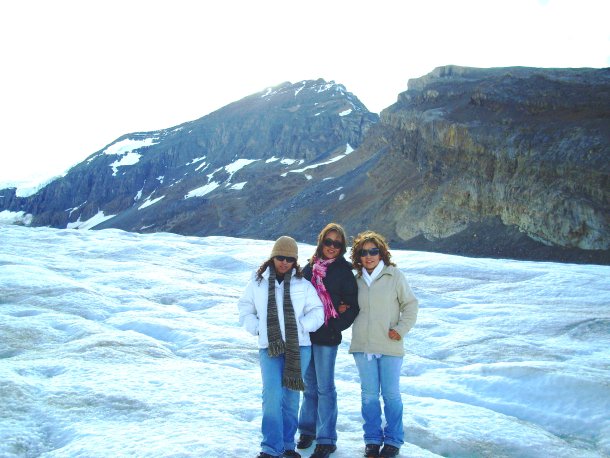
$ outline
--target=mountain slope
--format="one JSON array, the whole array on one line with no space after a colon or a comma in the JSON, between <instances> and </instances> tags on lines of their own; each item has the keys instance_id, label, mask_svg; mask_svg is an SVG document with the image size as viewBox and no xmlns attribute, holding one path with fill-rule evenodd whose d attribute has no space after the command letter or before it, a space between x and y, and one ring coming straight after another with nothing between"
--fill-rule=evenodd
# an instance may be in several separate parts
<instances>
[{"instance_id":1,"label":"mountain slope","mask_svg":"<svg viewBox=\"0 0 610 458\"><path fill-rule=\"evenodd\" d=\"M233 103L201 119L162 131L130 134L120 138L69 171L66 176L53 182L30 198L18 198L13 191L5 190L0 208L33 214L32 224L56 227L114 227L132 231L168 231L186 234L237 234L256 215L266 214L284 203L311 179L310 171L327 163L342 162L353 149L359 146L366 130L379 119L340 84L319 80L283 84Z\"/></svg>"},{"instance_id":2,"label":"mountain slope","mask_svg":"<svg viewBox=\"0 0 610 458\"><path fill-rule=\"evenodd\" d=\"M393 247L478 256L610 264L610 69L545 69L518 67L486 69L446 66L409 82L409 89L377 117L341 85L323 80L286 83L237 101L201 119L158 132L126 134L29 198L16 197L14 189L0 192L0 208L29 215L30 224L97 229L113 227L136 232L173 232L192 235L223 235L271 239L287 232L302 241L311 242L328 221L340 221L351 235L366 229L375 229L386 235Z\"/></svg>"}]
</instances>

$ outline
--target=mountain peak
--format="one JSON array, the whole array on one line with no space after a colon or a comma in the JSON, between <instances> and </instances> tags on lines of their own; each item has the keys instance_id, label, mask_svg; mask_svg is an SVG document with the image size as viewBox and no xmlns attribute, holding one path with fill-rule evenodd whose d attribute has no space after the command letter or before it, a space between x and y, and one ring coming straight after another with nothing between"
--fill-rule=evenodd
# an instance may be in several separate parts
<instances>
[{"instance_id":1,"label":"mountain peak","mask_svg":"<svg viewBox=\"0 0 610 458\"><path fill-rule=\"evenodd\" d=\"M260 212L270 212L292 198L303 182L316 182L331 178L329 169L341 175L350 167L344 159L363 142L365 131L380 119L341 84L318 79L283 83L243 98L199 119L160 131L125 134L71 169L65 177L49 185L30 198L21 200L13 194L3 202L8 208L33 214L33 224L60 227L116 227L133 231L167 231L183 233L234 233L249 226L249 209L258 208ZM261 195L270 196L261 201Z\"/></svg>"},{"instance_id":2,"label":"mountain peak","mask_svg":"<svg viewBox=\"0 0 610 458\"><path fill-rule=\"evenodd\" d=\"M272 239L287 232L302 241L313 241L321 227L333 220L341 223L351 235L368 228L382 232L394 247L482 256L610 263L610 235L607 222L610 133L607 128L609 69L540 69L521 67L482 69L449 65L437 68L424 77L409 82L409 90L399 95L397 102L381 112L381 120L341 84L323 79L286 82L245 97L199 119L160 131L128 134L111 143L32 196L22 198L10 190L0 193L0 209L31 216L33 226L116 228L139 232L174 232L189 235L225 235Z\"/></svg>"}]
</instances>

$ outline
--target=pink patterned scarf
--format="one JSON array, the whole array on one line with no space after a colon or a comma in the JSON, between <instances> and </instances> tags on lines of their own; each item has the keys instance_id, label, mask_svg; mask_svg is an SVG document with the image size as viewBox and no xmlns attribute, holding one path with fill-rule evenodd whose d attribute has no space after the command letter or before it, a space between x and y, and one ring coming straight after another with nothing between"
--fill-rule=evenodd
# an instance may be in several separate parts
<instances>
[{"instance_id":1,"label":"pink patterned scarf","mask_svg":"<svg viewBox=\"0 0 610 458\"><path fill-rule=\"evenodd\" d=\"M315 256L313 258L312 275L311 282L315 288L324 306L325 325L327 325L329 318L336 318L338 314L335 309L330 296L325 287L323 280L326 276L328 265L335 261L336 258L324 260Z\"/></svg>"}]
</instances>

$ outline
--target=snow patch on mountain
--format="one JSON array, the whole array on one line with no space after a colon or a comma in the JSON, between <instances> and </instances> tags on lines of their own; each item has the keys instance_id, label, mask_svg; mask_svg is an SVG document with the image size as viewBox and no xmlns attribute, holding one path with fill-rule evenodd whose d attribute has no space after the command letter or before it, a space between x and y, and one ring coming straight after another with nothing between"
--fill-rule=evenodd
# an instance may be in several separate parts
<instances>
[{"instance_id":1,"label":"snow patch on mountain","mask_svg":"<svg viewBox=\"0 0 610 458\"><path fill-rule=\"evenodd\" d=\"M17 212L13 212L8 210L0 211L0 224L22 224L28 226L30 225L32 220L33 216L22 211Z\"/></svg>"},{"instance_id":2,"label":"snow patch on mountain","mask_svg":"<svg viewBox=\"0 0 610 458\"><path fill-rule=\"evenodd\" d=\"M242 190L243 188L247 183L248 182L242 182L234 184L228 189L237 190Z\"/></svg>"},{"instance_id":3,"label":"snow patch on mountain","mask_svg":"<svg viewBox=\"0 0 610 458\"><path fill-rule=\"evenodd\" d=\"M121 155L126 154L138 149L145 147L151 146L158 143L156 137L139 140L129 139L122 140L111 145L103 151L104 154L111 155Z\"/></svg>"},{"instance_id":4,"label":"snow patch on mountain","mask_svg":"<svg viewBox=\"0 0 610 458\"><path fill-rule=\"evenodd\" d=\"M195 169L195 171L205 170L208 166L209 164L206 163L205 160L207 156L203 156L201 157L195 158L186 164L186 166L193 165L198 163L201 162Z\"/></svg>"},{"instance_id":5,"label":"snow patch on mountain","mask_svg":"<svg viewBox=\"0 0 610 458\"><path fill-rule=\"evenodd\" d=\"M133 165L139 162L141 154L135 153L134 151L142 148L151 146L159 143L157 137L152 137L138 140L134 139L125 139L117 142L107 147L101 154L110 155L124 156L120 159L118 159L109 166L113 169L113 176L116 176L118 171L118 167ZM90 162L99 156L99 154L87 160Z\"/></svg>"},{"instance_id":6,"label":"snow patch on mountain","mask_svg":"<svg viewBox=\"0 0 610 458\"><path fill-rule=\"evenodd\" d=\"M191 162L186 163L187 167L189 165L192 165L205 160L206 158L206 156L202 156L202 157L195 158L190 161Z\"/></svg>"},{"instance_id":7,"label":"snow patch on mountain","mask_svg":"<svg viewBox=\"0 0 610 458\"><path fill-rule=\"evenodd\" d=\"M139 153L129 152L119 160L118 160L109 165L113 170L113 176L116 176L118 172L118 167L134 165L138 163L141 156Z\"/></svg>"},{"instance_id":8,"label":"snow patch on mountain","mask_svg":"<svg viewBox=\"0 0 610 458\"><path fill-rule=\"evenodd\" d=\"M164 198L165 196L164 194L163 196L153 199L152 200L148 199L140 206L139 205L138 210L141 210L150 206L158 202Z\"/></svg>"},{"instance_id":9,"label":"snow patch on mountain","mask_svg":"<svg viewBox=\"0 0 610 458\"><path fill-rule=\"evenodd\" d=\"M301 87L296 89L295 92L294 96L296 97L300 91L302 91L306 86L306 82L303 82L303 85Z\"/></svg>"},{"instance_id":10,"label":"snow patch on mountain","mask_svg":"<svg viewBox=\"0 0 610 458\"><path fill-rule=\"evenodd\" d=\"M258 159L237 159L237 160L225 166L224 168L230 175L232 177L234 173L252 163L258 161ZM230 182L230 177L229 180Z\"/></svg>"},{"instance_id":11,"label":"snow patch on mountain","mask_svg":"<svg viewBox=\"0 0 610 458\"><path fill-rule=\"evenodd\" d=\"M85 221L81 221L80 216L76 222L68 223L65 229L91 229L101 223L112 218L117 215L105 215L103 211L100 210L96 215Z\"/></svg>"},{"instance_id":12,"label":"snow patch on mountain","mask_svg":"<svg viewBox=\"0 0 610 458\"><path fill-rule=\"evenodd\" d=\"M207 175L208 179L208 183L191 191L185 195L185 199L193 197L202 197L210 193L219 187L222 183L213 180L215 174L223 170L224 170L229 174L229 178L224 181L225 185L225 188L229 186L233 176L236 172L253 163L258 161L260 159L238 159L233 162L222 167L218 168L211 173ZM237 190L241 190L246 183L247 182L243 182L232 185L229 189Z\"/></svg>"},{"instance_id":13,"label":"snow patch on mountain","mask_svg":"<svg viewBox=\"0 0 610 458\"><path fill-rule=\"evenodd\" d=\"M192 190L184 196L184 199L195 197L202 197L210 193L220 186L220 183L214 181L207 184L196 189Z\"/></svg>"},{"instance_id":14,"label":"snow patch on mountain","mask_svg":"<svg viewBox=\"0 0 610 458\"><path fill-rule=\"evenodd\" d=\"M327 161L309 165L305 167L299 169L291 170L280 175L283 177L287 176L287 173L301 173L307 170L314 169L318 167L330 164L338 161L344 158L352 152L354 151L352 147L348 144L346 144L346 149L344 153L340 155L336 156L332 158ZM307 180L312 178L306 174Z\"/></svg>"},{"instance_id":15,"label":"snow patch on mountain","mask_svg":"<svg viewBox=\"0 0 610 458\"><path fill-rule=\"evenodd\" d=\"M49 178L45 178L46 174L39 173L29 179L14 181L8 181L0 183L0 189L8 189L15 188L15 196L24 198L32 196L45 187L54 181L63 177L67 174L67 171L62 174Z\"/></svg>"},{"instance_id":16,"label":"snow patch on mountain","mask_svg":"<svg viewBox=\"0 0 610 458\"><path fill-rule=\"evenodd\" d=\"M299 165L303 163L305 161L301 160L294 159L288 158L285 158L281 159L280 163L284 165L292 165L296 164Z\"/></svg>"},{"instance_id":17,"label":"snow patch on mountain","mask_svg":"<svg viewBox=\"0 0 610 458\"><path fill-rule=\"evenodd\" d=\"M322 84L315 88L316 92L320 93L331 89L335 86L336 86L334 82L328 82L330 83Z\"/></svg>"},{"instance_id":18,"label":"snow patch on mountain","mask_svg":"<svg viewBox=\"0 0 610 458\"><path fill-rule=\"evenodd\" d=\"M84 201L83 203L77 206L72 208L66 209L69 213L68 217L71 217L72 213L73 213L83 207L87 202L88 201Z\"/></svg>"}]
</instances>

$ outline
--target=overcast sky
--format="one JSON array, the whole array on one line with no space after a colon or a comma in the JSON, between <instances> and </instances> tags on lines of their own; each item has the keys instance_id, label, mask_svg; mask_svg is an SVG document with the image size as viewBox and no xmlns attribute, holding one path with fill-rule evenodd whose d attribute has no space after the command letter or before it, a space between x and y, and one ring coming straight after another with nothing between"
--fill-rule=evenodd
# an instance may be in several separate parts
<instances>
[{"instance_id":1,"label":"overcast sky","mask_svg":"<svg viewBox=\"0 0 610 458\"><path fill-rule=\"evenodd\" d=\"M425 75L436 67L449 64L480 67L526 66L543 67L610 67L610 2L606 0L306 0L225 0L218 2L191 0L8 0L0 2L0 120L2 131L0 146L0 183L46 180L65 171L125 133L164 129L203 116L234 101L279 83L321 78L343 84L375 113L394 103L398 94L406 90L409 79Z\"/></svg>"}]
</instances>

